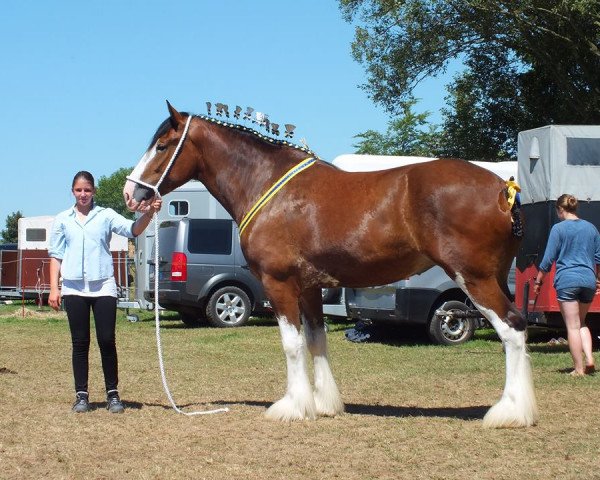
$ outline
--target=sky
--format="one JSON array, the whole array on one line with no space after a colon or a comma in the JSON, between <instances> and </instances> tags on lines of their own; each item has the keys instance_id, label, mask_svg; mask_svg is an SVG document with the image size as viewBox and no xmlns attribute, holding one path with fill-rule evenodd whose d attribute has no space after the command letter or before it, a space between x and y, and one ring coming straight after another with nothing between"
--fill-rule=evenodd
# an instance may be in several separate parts
<instances>
[{"instance_id":1,"label":"sky","mask_svg":"<svg viewBox=\"0 0 600 480\"><path fill-rule=\"evenodd\" d=\"M133 167L141 157L158 125L168 116L165 99L180 111L206 114L206 101L227 103L232 111L236 105L267 113L272 122L296 124L296 141L303 137L313 151L323 159L331 162L336 156L353 152L357 134L371 129L385 132L389 117L381 106L375 105L360 86L367 82L365 69L350 56L355 26L344 22L336 0L277 1L273 0L170 0L104 0L100 2L3 0L0 15L0 48L2 63L0 78L0 230L5 228L7 216L19 210L26 216L54 215L74 204L70 189L75 172L88 169L98 179L124 167ZM433 79L424 82L415 93L421 100L414 110L431 112L430 121L438 122L445 94L441 80Z\"/></svg>"}]
</instances>

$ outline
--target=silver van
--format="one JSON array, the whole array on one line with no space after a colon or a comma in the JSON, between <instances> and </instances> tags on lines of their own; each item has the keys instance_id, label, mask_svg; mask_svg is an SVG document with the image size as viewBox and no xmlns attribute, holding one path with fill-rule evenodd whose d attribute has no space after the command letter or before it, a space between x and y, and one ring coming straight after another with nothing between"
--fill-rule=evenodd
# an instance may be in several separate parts
<instances>
[{"instance_id":1,"label":"silver van","mask_svg":"<svg viewBox=\"0 0 600 480\"><path fill-rule=\"evenodd\" d=\"M463 343L471 339L476 328L484 323L484 318L473 306L468 298L454 281L437 265L420 274L383 286L355 289L345 288L344 292L347 315L354 320L400 324L423 325L432 341L439 344L452 345ZM508 279L508 287L514 298L515 284L515 265L514 261Z\"/></svg>"},{"instance_id":2,"label":"silver van","mask_svg":"<svg viewBox=\"0 0 600 480\"><path fill-rule=\"evenodd\" d=\"M236 224L230 219L196 219L186 218L164 221L159 226L158 304L164 309L176 311L180 314L182 321L189 326L195 326L207 322L214 327L229 327L240 326L246 323L251 314L264 314L270 311L268 302L261 284L249 270L239 244L239 237ZM144 292L145 299L153 302L156 271L154 260L150 260L150 289Z\"/></svg>"}]
</instances>

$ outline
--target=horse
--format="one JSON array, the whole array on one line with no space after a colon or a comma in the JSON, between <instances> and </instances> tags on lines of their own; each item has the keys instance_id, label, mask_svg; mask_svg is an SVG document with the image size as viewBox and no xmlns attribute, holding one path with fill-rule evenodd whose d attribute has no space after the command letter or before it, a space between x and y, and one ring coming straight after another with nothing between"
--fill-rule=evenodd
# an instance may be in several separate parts
<instances>
[{"instance_id":1,"label":"horse","mask_svg":"<svg viewBox=\"0 0 600 480\"><path fill-rule=\"evenodd\" d=\"M129 177L122 192L129 211L143 210L155 195L166 194L191 179L199 179L239 225L242 249L252 272L261 280L277 320L287 364L287 388L284 396L265 410L267 418L288 421L340 415L345 408L330 366L322 308L321 288L343 286L356 288L386 284L440 265L457 283L496 330L503 344L506 361L505 386L500 400L488 410L482 421L485 427L524 427L536 424L538 416L526 339L526 319L509 299L507 276L520 242L511 229L512 220L505 182L493 173L460 159L439 159L383 171L349 173L315 157L307 148L265 136L250 128L176 110L167 102L169 115L154 134L149 147ZM307 366L307 351L313 357L314 389L310 382Z\"/></svg>"}]
</instances>

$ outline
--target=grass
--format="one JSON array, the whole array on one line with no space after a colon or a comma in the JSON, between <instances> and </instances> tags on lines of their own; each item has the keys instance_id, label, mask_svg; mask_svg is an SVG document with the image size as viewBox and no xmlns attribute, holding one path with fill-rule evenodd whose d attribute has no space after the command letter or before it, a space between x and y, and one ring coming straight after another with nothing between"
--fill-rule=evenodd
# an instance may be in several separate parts
<instances>
[{"instance_id":1,"label":"grass","mask_svg":"<svg viewBox=\"0 0 600 480\"><path fill-rule=\"evenodd\" d=\"M530 331L530 348L541 419L537 427L515 430L486 430L480 425L483 415L502 393L504 370L503 348L491 330L478 331L476 340L455 348L429 345L423 337L403 329L389 330L379 342L356 344L344 340L345 323L331 323L328 336L332 366L347 408L344 416L287 424L264 419L264 410L285 392L285 362L276 325L272 320L253 320L250 326L234 329L184 328L174 315L164 315L161 332L167 378L176 403L186 411L229 406L229 413L190 417L173 412L163 391L157 361L153 315L142 313L140 322L130 323L120 313L117 335L120 365L120 387L127 409L124 415L110 415L104 408L103 382L97 347L93 342L90 354L90 393L94 408L89 414L71 415L72 387L69 332L64 315L29 305L24 318L20 306L1 305L0 310L0 478L99 479L308 479L447 479L462 478L493 479L600 478L598 452L600 448L600 375L577 379L560 372L572 364L566 346L547 346L553 332Z\"/></svg>"}]
</instances>

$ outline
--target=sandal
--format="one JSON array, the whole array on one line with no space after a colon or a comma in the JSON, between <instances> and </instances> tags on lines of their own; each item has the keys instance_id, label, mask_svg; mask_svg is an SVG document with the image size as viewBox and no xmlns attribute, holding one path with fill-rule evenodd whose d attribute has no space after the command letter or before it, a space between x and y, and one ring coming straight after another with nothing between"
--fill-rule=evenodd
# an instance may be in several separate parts
<instances>
[{"instance_id":1,"label":"sandal","mask_svg":"<svg viewBox=\"0 0 600 480\"><path fill-rule=\"evenodd\" d=\"M586 373L578 372L576 370L572 370L569 374L570 376L575 377L584 377Z\"/></svg>"},{"instance_id":2,"label":"sandal","mask_svg":"<svg viewBox=\"0 0 600 480\"><path fill-rule=\"evenodd\" d=\"M586 365L585 368L585 374L592 375L594 375L596 371L595 366L596 365Z\"/></svg>"}]
</instances>

